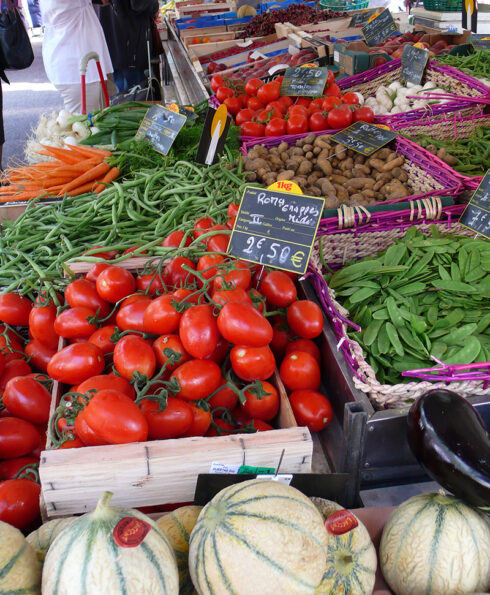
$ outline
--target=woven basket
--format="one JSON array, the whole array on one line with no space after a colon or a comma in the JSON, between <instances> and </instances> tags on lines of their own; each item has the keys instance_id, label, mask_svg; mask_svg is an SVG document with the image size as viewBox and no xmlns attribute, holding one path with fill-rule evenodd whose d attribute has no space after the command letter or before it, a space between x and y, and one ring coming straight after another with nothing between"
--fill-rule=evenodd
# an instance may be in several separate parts
<instances>
[{"instance_id":1,"label":"woven basket","mask_svg":"<svg viewBox=\"0 0 490 595\"><path fill-rule=\"evenodd\" d=\"M431 79L439 87L448 87L450 93L458 96L456 100L392 115L380 115L375 118L377 122L393 125L402 121L417 120L429 115L434 119L454 111L461 110L464 117L475 113L483 113L484 104L490 100L490 88L473 78L452 67L439 65L434 61L429 62L423 77L422 84ZM382 85L387 85L400 79L401 71L401 59L396 59L360 74L340 79L337 84L344 91L361 92L364 97L375 96L377 89Z\"/></svg>"},{"instance_id":2,"label":"woven basket","mask_svg":"<svg viewBox=\"0 0 490 595\"><path fill-rule=\"evenodd\" d=\"M426 134L438 140L468 138L473 132L477 128L481 126L486 127L490 127L490 115L461 117L460 113L456 113L449 115L445 114L444 119L435 121L428 117L421 120L414 121L409 123L405 122L401 122L393 128L405 136L415 137L420 134ZM482 180L482 176L476 177L468 177L456 171L443 161L431 153L428 152L432 161L452 175L460 179L466 188L474 192ZM427 150L421 148L424 152Z\"/></svg>"},{"instance_id":3,"label":"woven basket","mask_svg":"<svg viewBox=\"0 0 490 595\"><path fill-rule=\"evenodd\" d=\"M360 390L368 395L375 408L379 409L407 407L417 398L430 389L443 388L453 390L466 397L490 394L490 385L482 381L431 382L427 381L411 382L406 384L388 385L379 383L373 370L364 357L362 347L347 334L349 312L336 301L334 291L329 288L321 275L324 270L323 262L328 265L339 265L339 258L343 263L376 254L386 249L397 240L403 237L408 227L415 224L423 232L428 232L432 223L426 216L417 221L410 220L410 213L400 214L400 222L389 226L372 224L361 230L356 228L340 234L319 236L319 244L313 250L310 265L313 272L312 278L315 288L326 314L331 322L338 342L338 349L342 351L353 373L354 385ZM460 235L473 236L472 232L456 221L463 207L458 205L441 210L437 215L439 222L435 223L440 233L455 233Z\"/></svg>"}]
</instances>

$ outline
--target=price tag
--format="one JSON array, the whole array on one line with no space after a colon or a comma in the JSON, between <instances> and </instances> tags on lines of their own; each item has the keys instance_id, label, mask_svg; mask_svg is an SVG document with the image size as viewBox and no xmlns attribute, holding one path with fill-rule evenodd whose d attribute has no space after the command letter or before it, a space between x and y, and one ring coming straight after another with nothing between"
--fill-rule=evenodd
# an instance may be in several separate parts
<instances>
[{"instance_id":1,"label":"price tag","mask_svg":"<svg viewBox=\"0 0 490 595\"><path fill-rule=\"evenodd\" d=\"M397 29L397 25L388 9L384 9L381 13L363 27L361 31L368 46L372 47L379 43L384 41L394 33Z\"/></svg>"},{"instance_id":2,"label":"price tag","mask_svg":"<svg viewBox=\"0 0 490 595\"><path fill-rule=\"evenodd\" d=\"M196 162L210 165L217 162L219 156L223 151L229 129L231 123L231 119L227 112L226 105L222 104L218 108L208 107L202 133L196 155Z\"/></svg>"},{"instance_id":3,"label":"price tag","mask_svg":"<svg viewBox=\"0 0 490 595\"><path fill-rule=\"evenodd\" d=\"M264 59L268 58L261 52L257 50L255 50L250 54L250 58L254 60L260 59Z\"/></svg>"},{"instance_id":4,"label":"price tag","mask_svg":"<svg viewBox=\"0 0 490 595\"><path fill-rule=\"evenodd\" d=\"M266 474L268 475L257 475L256 479L275 481L282 483L289 486L293 478L293 474L282 474L272 475Z\"/></svg>"},{"instance_id":5,"label":"price tag","mask_svg":"<svg viewBox=\"0 0 490 595\"><path fill-rule=\"evenodd\" d=\"M275 473L275 469L271 467L256 467L245 465L241 465L238 471L238 474L253 474L270 475Z\"/></svg>"},{"instance_id":6,"label":"price tag","mask_svg":"<svg viewBox=\"0 0 490 595\"><path fill-rule=\"evenodd\" d=\"M211 464L210 471L208 471L212 474L236 474L240 472L241 465L237 464L226 464L219 462L213 461Z\"/></svg>"},{"instance_id":7,"label":"price tag","mask_svg":"<svg viewBox=\"0 0 490 595\"><path fill-rule=\"evenodd\" d=\"M244 191L231 236L228 248L228 253L240 259L280 269L302 274L306 271L324 205L324 199L302 195L297 195L273 190L250 187L246 187Z\"/></svg>"},{"instance_id":8,"label":"price tag","mask_svg":"<svg viewBox=\"0 0 490 595\"><path fill-rule=\"evenodd\" d=\"M407 45L404 48L401 60L402 69L401 71L400 78L406 82L410 82L414 84L420 84L429 56L429 50Z\"/></svg>"},{"instance_id":9,"label":"price tag","mask_svg":"<svg viewBox=\"0 0 490 595\"><path fill-rule=\"evenodd\" d=\"M477 35L473 34L468 40L473 46L475 50L486 50L490 49L490 35L486 34Z\"/></svg>"},{"instance_id":10,"label":"price tag","mask_svg":"<svg viewBox=\"0 0 490 595\"><path fill-rule=\"evenodd\" d=\"M236 44L238 47L242 47L245 48L253 44L253 40L249 39L250 40L242 41L237 41Z\"/></svg>"},{"instance_id":11,"label":"price tag","mask_svg":"<svg viewBox=\"0 0 490 595\"><path fill-rule=\"evenodd\" d=\"M347 128L333 135L332 139L341 144L355 151L364 155L370 155L390 142L399 135L398 133L364 122L358 121Z\"/></svg>"},{"instance_id":12,"label":"price tag","mask_svg":"<svg viewBox=\"0 0 490 595\"><path fill-rule=\"evenodd\" d=\"M272 67L268 70L268 74L271 76L280 71L286 70L289 68L287 64L279 64Z\"/></svg>"},{"instance_id":13,"label":"price tag","mask_svg":"<svg viewBox=\"0 0 490 595\"><path fill-rule=\"evenodd\" d=\"M460 223L466 227L490 239L490 170L488 170L460 218Z\"/></svg>"},{"instance_id":14,"label":"price tag","mask_svg":"<svg viewBox=\"0 0 490 595\"><path fill-rule=\"evenodd\" d=\"M318 96L322 95L328 76L328 68L310 67L291 67L286 70L280 91L281 95L296 96Z\"/></svg>"},{"instance_id":15,"label":"price tag","mask_svg":"<svg viewBox=\"0 0 490 595\"><path fill-rule=\"evenodd\" d=\"M138 140L146 137L157 152L167 155L177 135L186 121L186 116L175 112L160 105L154 105L149 109L144 117L136 134L134 139Z\"/></svg>"},{"instance_id":16,"label":"price tag","mask_svg":"<svg viewBox=\"0 0 490 595\"><path fill-rule=\"evenodd\" d=\"M371 17L375 14L381 10L378 8L373 8L364 11L353 16L349 24L349 28L358 26L362 26L366 25Z\"/></svg>"}]
</instances>

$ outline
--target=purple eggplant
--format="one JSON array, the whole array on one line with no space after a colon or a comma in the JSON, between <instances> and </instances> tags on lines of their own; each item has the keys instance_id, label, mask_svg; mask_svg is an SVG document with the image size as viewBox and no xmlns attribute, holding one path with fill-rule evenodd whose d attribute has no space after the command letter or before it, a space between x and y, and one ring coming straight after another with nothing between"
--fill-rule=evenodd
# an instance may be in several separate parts
<instances>
[{"instance_id":1,"label":"purple eggplant","mask_svg":"<svg viewBox=\"0 0 490 595\"><path fill-rule=\"evenodd\" d=\"M490 506L490 440L485 424L475 408L465 399L452 391L444 390L433 390L426 393L412 405L407 417L408 425L408 441L414 455L429 475L443 487L472 506Z\"/></svg>"}]
</instances>

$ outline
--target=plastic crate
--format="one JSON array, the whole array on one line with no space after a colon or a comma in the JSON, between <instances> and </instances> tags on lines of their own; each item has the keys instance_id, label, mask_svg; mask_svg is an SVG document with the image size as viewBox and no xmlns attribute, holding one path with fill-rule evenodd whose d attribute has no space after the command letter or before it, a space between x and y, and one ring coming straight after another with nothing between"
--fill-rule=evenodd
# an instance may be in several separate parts
<instances>
[{"instance_id":1,"label":"plastic crate","mask_svg":"<svg viewBox=\"0 0 490 595\"><path fill-rule=\"evenodd\" d=\"M442 12L453 12L462 10L462 0L424 0L423 5L425 10L435 11Z\"/></svg>"},{"instance_id":2,"label":"plastic crate","mask_svg":"<svg viewBox=\"0 0 490 595\"><path fill-rule=\"evenodd\" d=\"M369 0L320 0L320 6L324 9L330 9L340 11L350 11L363 9L368 8Z\"/></svg>"}]
</instances>

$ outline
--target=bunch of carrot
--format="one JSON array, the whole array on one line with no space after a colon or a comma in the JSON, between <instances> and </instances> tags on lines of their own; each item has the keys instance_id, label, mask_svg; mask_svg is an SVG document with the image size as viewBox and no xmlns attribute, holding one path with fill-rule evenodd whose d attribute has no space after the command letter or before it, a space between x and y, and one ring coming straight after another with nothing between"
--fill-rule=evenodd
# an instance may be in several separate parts
<instances>
[{"instance_id":1,"label":"bunch of carrot","mask_svg":"<svg viewBox=\"0 0 490 595\"><path fill-rule=\"evenodd\" d=\"M111 152L97 148L68 145L66 149L43 145L43 151L38 153L54 158L53 160L26 166L10 168L5 171L4 181L8 181L9 185L0 187L0 202L21 201L36 198L42 196L75 196L88 192L99 193L120 175L119 167L111 166L108 161L112 156Z\"/></svg>"}]
</instances>

